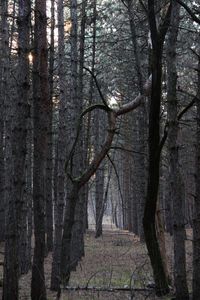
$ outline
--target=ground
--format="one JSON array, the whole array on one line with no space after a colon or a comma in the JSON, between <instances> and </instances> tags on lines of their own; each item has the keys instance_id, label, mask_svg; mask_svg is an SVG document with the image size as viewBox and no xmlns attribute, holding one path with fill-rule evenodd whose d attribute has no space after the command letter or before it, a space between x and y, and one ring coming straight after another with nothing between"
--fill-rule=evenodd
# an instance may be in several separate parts
<instances>
[{"instance_id":1,"label":"ground","mask_svg":"<svg viewBox=\"0 0 200 300\"><path fill-rule=\"evenodd\" d=\"M85 256L80 263L76 271L72 273L70 282L71 290L63 290L60 300L94 300L98 299L102 300L133 299L139 300L148 299L157 299L152 288L148 285L153 283L152 273L145 245L141 243L138 237L131 233L113 228L104 228L103 236L95 240L94 230L89 230L85 237ZM30 289L31 273L21 277L20 282L20 300L30 300ZM52 258L50 254L45 260L45 268L48 300L56 300L56 293L50 291L49 287L50 283L51 265ZM167 237L167 245L168 255L170 266L172 263L172 250L170 237ZM188 273L190 273L191 261L191 256L188 254ZM164 299L171 299L172 295L161 298ZM83 291L87 287L89 288Z\"/></svg>"}]
</instances>

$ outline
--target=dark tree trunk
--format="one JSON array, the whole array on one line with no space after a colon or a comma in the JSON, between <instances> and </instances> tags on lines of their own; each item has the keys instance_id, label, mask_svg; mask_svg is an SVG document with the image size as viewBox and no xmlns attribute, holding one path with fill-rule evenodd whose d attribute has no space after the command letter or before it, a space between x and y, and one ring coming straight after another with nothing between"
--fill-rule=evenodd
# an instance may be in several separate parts
<instances>
[{"instance_id":1,"label":"dark tree trunk","mask_svg":"<svg viewBox=\"0 0 200 300\"><path fill-rule=\"evenodd\" d=\"M146 243L150 258L153 271L156 288L156 294L160 296L167 294L169 290L167 274L165 272L163 261L156 233L155 220L159 183L160 155L160 113L161 97L162 75L162 59L163 45L170 19L171 4L168 9L165 20L160 27L159 32L156 23L154 1L148 0L148 9L150 29L152 45L152 61L151 65L152 81L152 88L150 100L149 125L149 152L148 156L149 160L148 173L148 180L146 200L143 222L145 238Z\"/></svg>"},{"instance_id":2,"label":"dark tree trunk","mask_svg":"<svg viewBox=\"0 0 200 300\"><path fill-rule=\"evenodd\" d=\"M97 238L101 236L102 234L102 224L104 212L104 164L102 163L99 168L96 172L95 185L95 221L96 225L95 230L95 237ZM96 123L95 134L96 139L95 143L96 153L99 149L103 142L102 136L103 132L103 124L105 124L104 115L103 115L97 111L95 119Z\"/></svg>"},{"instance_id":3,"label":"dark tree trunk","mask_svg":"<svg viewBox=\"0 0 200 300\"><path fill-rule=\"evenodd\" d=\"M34 219L34 228L35 244L33 262L32 270L31 293L32 300L46 300L46 292L44 272L45 241L45 191L44 187L45 183L45 172L47 148L47 136L49 112L49 97L48 82L47 59L46 17L46 0L36 0L35 5L35 26L34 49L33 72L33 97L34 119L34 150L33 173L33 197Z\"/></svg>"},{"instance_id":4,"label":"dark tree trunk","mask_svg":"<svg viewBox=\"0 0 200 300\"><path fill-rule=\"evenodd\" d=\"M1 1L0 8L0 16L1 14L0 23L0 241L3 241L5 238L5 206L4 191L5 179L4 150L4 127L5 117L4 113L5 103L6 84L5 80L6 80L4 69L6 61L5 58L5 53L6 55L5 49L7 41L6 40L6 18L5 14L6 14L5 8L6 10L7 0L3 5L3 1Z\"/></svg>"},{"instance_id":5,"label":"dark tree trunk","mask_svg":"<svg viewBox=\"0 0 200 300\"><path fill-rule=\"evenodd\" d=\"M199 55L198 72L198 80L197 87L198 87L197 94L197 124L196 145L196 191L194 207L193 231L193 293L192 298L193 300L197 300L199 298L200 292L200 271L199 273L200 267L200 181L200 128L200 57Z\"/></svg>"},{"instance_id":6,"label":"dark tree trunk","mask_svg":"<svg viewBox=\"0 0 200 300\"><path fill-rule=\"evenodd\" d=\"M48 124L48 143L47 152L46 175L46 188L45 186L46 194L46 248L48 252L53 250L53 126L52 122L53 120L53 93L54 59L54 41L55 19L55 7L54 0L51 0L51 29L49 59L49 90L50 106Z\"/></svg>"},{"instance_id":7,"label":"dark tree trunk","mask_svg":"<svg viewBox=\"0 0 200 300\"><path fill-rule=\"evenodd\" d=\"M66 93L67 89L65 71L65 58L64 35L64 21L63 0L59 0L57 3L58 34L58 65L59 87L60 94L59 115L58 137L57 142L55 154L56 158L55 157L54 192L54 198L55 208L54 212L55 224L54 243L53 256L52 266L51 281L51 290L59 290L61 279L60 280L61 249L62 239L63 219L63 215L65 203L65 174L64 167L66 156L66 149L68 149L66 133L67 131L66 118L67 120L67 95Z\"/></svg>"},{"instance_id":8,"label":"dark tree trunk","mask_svg":"<svg viewBox=\"0 0 200 300\"><path fill-rule=\"evenodd\" d=\"M18 26L18 59L17 76L18 80L17 91L17 98L14 102L13 106L10 101L10 113L11 111L11 105L15 109L13 118L12 131L8 144L9 146L12 140L12 144L10 148L12 157L12 169L7 168L7 172L9 171L8 177L11 186L11 190L8 196L8 211L7 230L5 252L4 275L4 286L3 299L18 299L18 278L21 270L22 260L18 258L22 254L25 240L21 238L23 226L27 219L23 220L25 206L23 194L25 186L25 168L26 146L27 124L28 113L29 79L29 64L28 60L29 38L30 2L19 1L19 9L17 22Z\"/></svg>"},{"instance_id":9,"label":"dark tree trunk","mask_svg":"<svg viewBox=\"0 0 200 300\"><path fill-rule=\"evenodd\" d=\"M19 34L18 38L19 56L18 79L18 96L19 98L16 109L16 113L17 117L13 140L13 153L15 154L14 165L15 174L16 182L14 182L14 194L16 198L16 213L18 226L19 242L19 255L19 274L22 274L26 272L26 262L27 232L27 207L26 198L24 197L25 183L26 174L25 172L26 158L27 146L26 142L27 136L27 122L30 111L29 102L29 91L30 87L29 76L29 64L28 57L30 38L30 24L31 2L29 1L24 2L19 0L19 7L18 28Z\"/></svg>"},{"instance_id":10,"label":"dark tree trunk","mask_svg":"<svg viewBox=\"0 0 200 300\"><path fill-rule=\"evenodd\" d=\"M176 47L180 17L180 6L174 1L172 5L171 26L169 30L169 34L167 48L167 93L168 115L168 121L169 127L168 140L170 161L169 162L169 177L170 191L173 210L173 226L174 248L174 282L176 290L176 300L188 300L189 298L186 274L186 264L185 241L185 232L184 217L183 204L185 200L184 193L184 189L179 168L179 161L178 142L177 142L179 126L178 127L177 113L178 109L177 104L177 99L176 90L177 86L176 53Z\"/></svg>"}]
</instances>

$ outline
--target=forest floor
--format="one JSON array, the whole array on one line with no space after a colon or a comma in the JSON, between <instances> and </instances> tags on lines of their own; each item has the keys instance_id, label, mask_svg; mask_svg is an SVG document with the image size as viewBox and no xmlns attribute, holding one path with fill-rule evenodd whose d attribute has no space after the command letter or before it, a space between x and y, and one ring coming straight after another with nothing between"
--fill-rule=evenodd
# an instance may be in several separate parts
<instances>
[{"instance_id":1,"label":"forest floor","mask_svg":"<svg viewBox=\"0 0 200 300\"><path fill-rule=\"evenodd\" d=\"M137 236L127 231L118 230L106 225L102 237L95 239L94 230L89 230L85 236L85 256L79 264L76 271L71 273L70 289L62 291L60 300L114 300L121 299L125 300L132 299L140 300L147 299L159 299L155 296L154 289L148 287L153 283L152 273L150 265L149 259L145 245L141 243ZM21 277L20 282L20 300L30 300L30 294L31 272L26 275ZM50 291L50 279L52 258L50 254L45 260L45 269L48 300L56 300L56 293ZM172 263L172 244L171 239L168 235L166 238L167 250L167 255L169 259L169 264L170 270ZM191 272L191 242L187 241L187 269L189 275ZM172 295L165 297L161 299L172 299ZM0 275L2 278L2 269L0 269Z\"/></svg>"}]
</instances>

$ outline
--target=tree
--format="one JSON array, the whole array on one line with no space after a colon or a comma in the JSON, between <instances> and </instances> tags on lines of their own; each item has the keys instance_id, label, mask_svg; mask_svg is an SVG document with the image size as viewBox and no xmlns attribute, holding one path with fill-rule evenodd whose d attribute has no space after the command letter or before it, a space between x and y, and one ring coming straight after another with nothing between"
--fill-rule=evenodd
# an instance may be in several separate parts
<instances>
[{"instance_id":1,"label":"tree","mask_svg":"<svg viewBox=\"0 0 200 300\"><path fill-rule=\"evenodd\" d=\"M98 85L98 88L103 104L99 104L93 105L87 109L81 114L81 118L79 122L77 131L80 131L81 120L85 114L95 109L99 109L104 111L107 113L108 125L108 133L102 146L98 153L96 153L93 159L84 172L78 177L73 177L71 173L69 175L72 185L72 187L68 197L68 210L65 211L64 222L64 226L62 239L61 262L61 280L64 285L68 284L70 276L71 269L70 268L70 251L72 235L72 229L74 224L76 204L77 204L79 191L89 180L96 171L102 161L110 149L116 130L116 119L120 116L133 110L139 106L143 100L145 95L146 97L149 92L151 84L150 78L146 83L144 87L144 94L138 95L135 99L124 105L120 108L116 110L109 107L104 98ZM77 135L66 163L66 171L68 170L68 166L70 166L70 161L73 157L73 154L76 146L78 135Z\"/></svg>"},{"instance_id":2,"label":"tree","mask_svg":"<svg viewBox=\"0 0 200 300\"><path fill-rule=\"evenodd\" d=\"M64 21L63 0L59 0L57 8L58 30L58 65L59 87L59 96L60 100L59 107L59 117L58 136L55 154L56 156L56 174L57 180L55 180L56 186L54 193L55 197L54 201L55 203L55 214L54 212L55 220L54 247L53 254L52 268L51 279L51 290L59 290L61 278L60 280L61 257L60 259L61 251L62 238L63 220L63 213L66 199L65 194L66 187L65 178L65 172L64 167L66 156L66 152L68 141L66 133L67 131L67 88L66 84L65 61L64 29Z\"/></svg>"},{"instance_id":3,"label":"tree","mask_svg":"<svg viewBox=\"0 0 200 300\"><path fill-rule=\"evenodd\" d=\"M4 115L6 86L5 67L6 59L5 50L7 50L7 25L5 16L6 12L6 3L1 1L0 4L0 16L1 14L0 25L1 30L0 33L0 77L1 75L0 82L0 145L1 143L0 150L0 225L0 241L3 241L5 237L5 212L4 191L5 178L4 159L4 147L3 149L4 141Z\"/></svg>"},{"instance_id":4,"label":"tree","mask_svg":"<svg viewBox=\"0 0 200 300\"><path fill-rule=\"evenodd\" d=\"M196 98L197 102L197 129L196 140L197 138L196 145L196 191L194 207L193 231L193 292L192 299L194 300L198 299L200 291L200 276L198 271L200 266L200 247L199 243L200 239L199 240L200 232L200 201L199 197L200 197L199 193L200 185L199 181L200 169L200 56L198 53L198 66L197 73L198 71L197 77L198 75L197 86L197 94Z\"/></svg>"},{"instance_id":5,"label":"tree","mask_svg":"<svg viewBox=\"0 0 200 300\"><path fill-rule=\"evenodd\" d=\"M48 144L47 151L46 174L46 181L45 185L46 195L46 224L47 242L46 240L47 247L47 251L53 251L53 123L53 107L54 85L54 64L55 48L54 44L55 44L54 38L55 22L55 5L54 0L51 0L51 28L50 26L51 33L50 40L49 63L49 95L50 107L48 117L49 117L48 124Z\"/></svg>"},{"instance_id":6,"label":"tree","mask_svg":"<svg viewBox=\"0 0 200 300\"><path fill-rule=\"evenodd\" d=\"M178 141L177 141L179 129L177 115L177 98L176 91L177 81L176 58L176 47L180 17L180 5L173 1L172 5L171 26L169 30L169 34L167 48L167 94L168 116L169 131L168 136L168 141L170 157L169 168L170 197L173 207L173 226L174 248L174 280L176 291L176 299L189 299L186 276L185 253L185 236L183 204L184 200L184 195L181 176L179 168L179 162Z\"/></svg>"},{"instance_id":7,"label":"tree","mask_svg":"<svg viewBox=\"0 0 200 300\"><path fill-rule=\"evenodd\" d=\"M149 117L149 142L148 157L149 161L148 170L148 181L146 199L143 221L145 239L151 262L153 270L157 296L158 295L166 295L169 291L168 280L165 272L162 258L156 234L155 218L157 203L159 180L160 156L160 114L161 98L162 76L162 61L163 45L170 21L171 7L171 2L166 13L158 28L157 26L154 1L148 0L148 15L152 47L151 60L152 87L150 100Z\"/></svg>"},{"instance_id":8,"label":"tree","mask_svg":"<svg viewBox=\"0 0 200 300\"><path fill-rule=\"evenodd\" d=\"M14 108L15 117L12 123L11 141L12 157L12 170L9 169L8 179L10 177L11 190L9 195L7 195L9 200L8 211L8 218L7 227L8 229L6 239L4 274L4 288L3 299L18 299L18 280L22 265L22 260L20 258L22 247L20 238L23 224L22 212L24 208L24 200L23 195L25 179L26 140L27 130L27 121L29 110L28 102L29 96L29 65L28 56L29 46L30 28L29 24L30 18L30 2L19 1L18 14L18 64L17 73L18 77L16 98Z\"/></svg>"},{"instance_id":9,"label":"tree","mask_svg":"<svg viewBox=\"0 0 200 300\"><path fill-rule=\"evenodd\" d=\"M32 300L40 299L42 300L46 300L46 292L44 272L45 240L45 217L44 213L45 207L45 191L44 187L47 146L47 137L49 113L50 106L49 97L48 79L47 58L47 47L46 24L47 21L46 16L46 1L36 0L35 3L35 16L34 39L33 75L33 99L34 121L34 150L33 173L33 197L34 219L34 229L35 243L32 269L31 296Z\"/></svg>"}]
</instances>

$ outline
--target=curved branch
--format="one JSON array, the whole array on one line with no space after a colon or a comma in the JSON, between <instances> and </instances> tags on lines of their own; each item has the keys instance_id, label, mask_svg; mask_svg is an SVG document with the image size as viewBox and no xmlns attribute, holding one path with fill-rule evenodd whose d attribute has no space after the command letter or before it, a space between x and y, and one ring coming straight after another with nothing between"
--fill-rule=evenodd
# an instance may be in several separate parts
<instances>
[{"instance_id":1,"label":"curved branch","mask_svg":"<svg viewBox=\"0 0 200 300\"><path fill-rule=\"evenodd\" d=\"M73 158L75 151L76 145L78 141L79 136L81 128L82 118L88 113L96 109L100 109L106 111L107 113L110 109L110 108L102 104L95 104L93 105L92 105L87 108L82 112L78 121L77 128L77 134L68 157L65 163L65 171L68 175L68 176L72 182L73 180L73 179L70 173L69 175L67 172L68 165L69 163Z\"/></svg>"},{"instance_id":2,"label":"curved branch","mask_svg":"<svg viewBox=\"0 0 200 300\"><path fill-rule=\"evenodd\" d=\"M151 74L149 78L144 85L143 90L143 94L139 94L135 99L130 102L126 104L125 104L115 111L117 116L119 116L129 112L136 108L141 104L145 97L150 95L151 91L152 79L152 77Z\"/></svg>"},{"instance_id":3,"label":"curved branch","mask_svg":"<svg viewBox=\"0 0 200 300\"><path fill-rule=\"evenodd\" d=\"M107 112L111 110L108 106L106 106L103 104L95 104L93 105L92 105L85 109L81 114L80 118L84 117L86 114L96 109L100 109L105 111Z\"/></svg>"}]
</instances>

